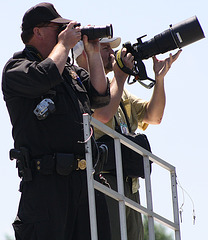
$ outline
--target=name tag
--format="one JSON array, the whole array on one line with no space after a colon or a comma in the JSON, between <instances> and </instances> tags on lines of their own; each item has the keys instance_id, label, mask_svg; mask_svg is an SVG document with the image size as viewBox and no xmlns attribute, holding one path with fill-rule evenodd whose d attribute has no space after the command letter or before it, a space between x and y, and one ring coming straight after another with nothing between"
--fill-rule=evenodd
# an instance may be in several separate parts
<instances>
[{"instance_id":1,"label":"name tag","mask_svg":"<svg viewBox=\"0 0 208 240\"><path fill-rule=\"evenodd\" d=\"M122 134L126 134L129 133L127 124L123 123L120 124L121 132Z\"/></svg>"}]
</instances>

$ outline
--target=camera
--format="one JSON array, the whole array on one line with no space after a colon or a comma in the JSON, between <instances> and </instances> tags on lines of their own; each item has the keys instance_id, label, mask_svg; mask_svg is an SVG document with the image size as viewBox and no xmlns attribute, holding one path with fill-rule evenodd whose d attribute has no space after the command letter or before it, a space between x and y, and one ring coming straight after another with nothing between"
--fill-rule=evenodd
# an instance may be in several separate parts
<instances>
[{"instance_id":1,"label":"camera","mask_svg":"<svg viewBox=\"0 0 208 240\"><path fill-rule=\"evenodd\" d=\"M33 111L36 116L37 116L38 120L42 120L46 119L49 114L55 112L56 109L55 106L54 102L49 98L46 98L42 100L36 107L34 111Z\"/></svg>"},{"instance_id":2,"label":"camera","mask_svg":"<svg viewBox=\"0 0 208 240\"><path fill-rule=\"evenodd\" d=\"M75 27L80 27L81 31L81 37L83 37L83 35L87 35L88 36L88 40L93 40L99 38L112 38L113 36L113 29L112 24L108 24L104 26L86 26L82 27L80 23L79 23L74 26ZM65 29L67 25L65 25L60 29L59 33Z\"/></svg>"},{"instance_id":3,"label":"camera","mask_svg":"<svg viewBox=\"0 0 208 240\"><path fill-rule=\"evenodd\" d=\"M175 25L170 25L169 29L166 30L150 39L150 40L143 43L141 39L145 36L143 36L137 39L138 43L133 44L132 47L137 53L141 59L147 59L153 56L158 54L167 52L175 49L184 47L205 37L202 29L198 20L196 16L194 16Z\"/></svg>"},{"instance_id":4,"label":"camera","mask_svg":"<svg viewBox=\"0 0 208 240\"><path fill-rule=\"evenodd\" d=\"M84 36L82 35L86 35L88 36L88 40L91 40L99 38L112 38L113 36L113 29L112 24L109 24L105 26L89 26L81 27L81 35Z\"/></svg>"},{"instance_id":5,"label":"camera","mask_svg":"<svg viewBox=\"0 0 208 240\"><path fill-rule=\"evenodd\" d=\"M157 35L145 42L142 42L142 38L147 36L145 35L137 39L137 43L133 44L129 42L124 43L123 45L127 50L129 52L134 56L134 66L133 71L123 66L122 59L118 56L120 56L120 50L116 54L116 60L119 66L122 70L130 75L136 76L132 83L130 83L128 79L129 84L133 83L138 80L141 84L148 88L154 86L155 81L147 76L146 70L144 65L142 61L143 59L147 59L153 56L173 50L179 48L179 49L199 40L205 37L202 29L198 20L196 16L192 17L174 25L170 25L168 29ZM149 85L142 84L141 80L145 80L147 79L153 82Z\"/></svg>"}]
</instances>

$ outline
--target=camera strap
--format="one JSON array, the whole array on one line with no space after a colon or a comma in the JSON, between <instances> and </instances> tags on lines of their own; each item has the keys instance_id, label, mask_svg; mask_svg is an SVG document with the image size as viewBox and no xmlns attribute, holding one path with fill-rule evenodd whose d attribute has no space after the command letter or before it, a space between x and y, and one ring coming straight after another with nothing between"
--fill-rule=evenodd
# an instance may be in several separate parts
<instances>
[{"instance_id":1,"label":"camera strap","mask_svg":"<svg viewBox=\"0 0 208 240\"><path fill-rule=\"evenodd\" d=\"M121 51L122 49L119 50L115 52L115 57L117 64L121 70L129 75L127 82L128 84L132 84L136 82L137 81L143 86L148 89L152 88L155 84L155 80L152 79L148 77L146 72L145 67L141 59L140 62L138 58L135 70L131 70L130 68L126 67L121 57ZM135 77L131 83L130 81L130 77L133 76ZM145 80L149 80L150 82L151 83L147 84L143 81Z\"/></svg>"},{"instance_id":2,"label":"camera strap","mask_svg":"<svg viewBox=\"0 0 208 240\"><path fill-rule=\"evenodd\" d=\"M135 77L135 74L130 68L126 67L121 57L121 51L122 49L119 50L115 52L115 57L117 64L122 71L130 75L134 75Z\"/></svg>"}]
</instances>

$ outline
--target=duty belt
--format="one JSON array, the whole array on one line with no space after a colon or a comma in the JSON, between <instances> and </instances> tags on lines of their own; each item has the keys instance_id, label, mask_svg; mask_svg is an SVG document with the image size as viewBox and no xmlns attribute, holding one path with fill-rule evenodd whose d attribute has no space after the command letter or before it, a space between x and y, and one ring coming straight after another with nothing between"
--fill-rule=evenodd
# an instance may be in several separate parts
<instances>
[{"instance_id":1,"label":"duty belt","mask_svg":"<svg viewBox=\"0 0 208 240\"><path fill-rule=\"evenodd\" d=\"M77 157L73 154L60 153L56 153L52 155L44 155L40 158L34 159L32 160L33 168L35 171L45 175L51 174L55 172L56 172L61 175L69 175L72 171L77 170L85 170L86 168L86 161L85 159L81 157Z\"/></svg>"}]
</instances>

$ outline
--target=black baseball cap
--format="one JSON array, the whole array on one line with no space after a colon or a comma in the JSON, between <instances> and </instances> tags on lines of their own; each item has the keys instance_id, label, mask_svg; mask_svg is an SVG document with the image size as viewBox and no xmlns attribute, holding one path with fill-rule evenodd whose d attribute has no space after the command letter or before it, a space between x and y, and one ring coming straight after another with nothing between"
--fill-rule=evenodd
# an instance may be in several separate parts
<instances>
[{"instance_id":1,"label":"black baseball cap","mask_svg":"<svg viewBox=\"0 0 208 240\"><path fill-rule=\"evenodd\" d=\"M50 22L64 24L68 24L71 20L63 18L60 16L54 7L53 4L45 2L41 3L40 3L30 8L24 15L22 21L22 30L25 30L33 28L39 24L42 23L46 22Z\"/></svg>"}]
</instances>

